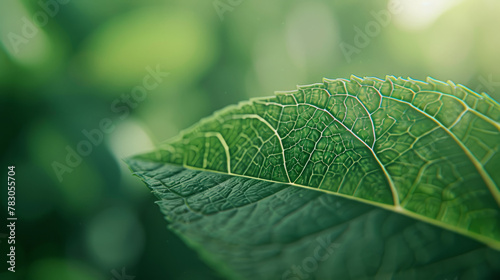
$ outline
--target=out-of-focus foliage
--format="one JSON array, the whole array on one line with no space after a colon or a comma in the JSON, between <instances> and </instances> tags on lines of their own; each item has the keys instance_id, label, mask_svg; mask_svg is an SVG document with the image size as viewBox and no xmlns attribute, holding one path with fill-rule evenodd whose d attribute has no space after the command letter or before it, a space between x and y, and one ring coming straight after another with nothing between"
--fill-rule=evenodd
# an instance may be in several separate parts
<instances>
[{"instance_id":1,"label":"out-of-focus foliage","mask_svg":"<svg viewBox=\"0 0 500 280\"><path fill-rule=\"evenodd\" d=\"M141 279L165 278L170 279L216 279L217 275L198 260L197 256L157 221L162 216L150 202L152 197L141 184L129 176L120 158L145 151L220 108L251 97L272 95L274 90L293 89L296 84L310 84L324 77L377 76L393 75L423 79L428 75L441 80L452 80L478 91L486 91L496 100L500 100L500 37L498 33L500 3L492 0L388 1L253 1L199 0L175 1L167 0L127 1L33 0L8 0L0 2L0 112L2 119L1 166L15 164L17 171L17 229L18 279L51 279L56 272L64 279L112 279L124 271ZM83 143L90 143L90 152L78 161L72 152L85 149ZM54 172L54 161L68 167L63 174ZM6 207L5 191L1 191L1 209ZM160 76L154 75L145 83L144 78L159 69ZM6 241L1 238L0 251L5 253ZM136 87L149 85L145 95ZM13 277L2 270L1 279ZM354 47L345 52L345 45Z\"/></svg>"}]
</instances>

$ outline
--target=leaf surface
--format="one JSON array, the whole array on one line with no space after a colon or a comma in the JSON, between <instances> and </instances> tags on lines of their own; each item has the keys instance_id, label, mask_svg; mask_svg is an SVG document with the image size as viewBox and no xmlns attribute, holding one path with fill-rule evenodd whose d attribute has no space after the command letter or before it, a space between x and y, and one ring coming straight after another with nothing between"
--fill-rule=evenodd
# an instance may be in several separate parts
<instances>
[{"instance_id":1,"label":"leaf surface","mask_svg":"<svg viewBox=\"0 0 500 280\"><path fill-rule=\"evenodd\" d=\"M418 248L408 243L428 242L435 245L438 256L444 247L436 246L443 234L452 236L451 246L462 243L463 235L498 249L500 245L500 153L500 105L485 94L478 94L462 86L429 79L425 82L391 77L384 79L351 77L351 79L326 80L322 83L300 87L295 91L278 93L275 97L254 99L227 108L200 122L153 153L129 159L130 166L160 198L161 209L173 223L172 227L189 241L214 255L219 245L227 256L215 257L238 277L250 275L230 262L236 253L249 258L245 253L230 250L231 246L240 248L249 241L256 261L264 257L253 250L265 240L270 258L277 261L281 270L288 254L302 256L306 245L311 247L312 232L334 230L341 233L338 223L347 227L346 231L362 243L367 238L375 238L379 252L387 252L388 237L403 235L404 227L391 219L428 228L429 236L402 239L411 255ZM342 270L343 275L356 275L356 268L368 269L355 277L360 278L393 273L421 273L414 266L385 268L381 259L371 270L353 260L353 270ZM169 171L175 169L185 176L196 178L195 183L183 182L183 177L171 180ZM376 221L387 223L387 233L383 229L363 231L364 227ZM335 213L341 210L364 214L338 219ZM278 243L295 238L301 249ZM338 238L348 245L340 255L348 254L353 242ZM421 263L436 263L431 252ZM201 224L198 230L193 229L192 219ZM331 203L347 203L347 207L335 207ZM211 236L212 227L218 228L219 235ZM228 179L222 183L211 179L215 177ZM414 254L407 262L417 264ZM291 231L279 230L285 223ZM296 212L291 212L294 205L301 205ZM240 233L232 237L232 227ZM254 213L241 214L243 208ZM302 199L316 195L318 199ZM285 248L302 254L286 252ZM257 236L262 227L262 238ZM249 263L248 270L256 269Z\"/></svg>"}]
</instances>

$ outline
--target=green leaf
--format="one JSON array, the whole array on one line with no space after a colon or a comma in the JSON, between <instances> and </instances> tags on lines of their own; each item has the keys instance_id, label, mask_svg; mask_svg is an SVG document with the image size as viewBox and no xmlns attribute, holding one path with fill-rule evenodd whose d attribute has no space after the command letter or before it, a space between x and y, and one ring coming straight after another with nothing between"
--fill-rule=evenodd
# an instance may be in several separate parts
<instances>
[{"instance_id":1,"label":"green leaf","mask_svg":"<svg viewBox=\"0 0 500 280\"><path fill-rule=\"evenodd\" d=\"M395 277L401 279L464 276L483 278L499 272L500 249L500 153L500 105L485 94L477 94L463 86L438 81L428 78L427 82L390 77L385 79L351 77L300 87L295 91L278 93L276 97L255 99L229 107L200 122L154 152L127 160L132 170L139 175L160 199L160 207L171 223L171 227L229 278L301 279L294 266L319 279L336 276L360 279L367 277ZM315 257L314 252L320 250L322 242L339 248L324 247L322 252L331 252L325 260Z\"/></svg>"}]
</instances>

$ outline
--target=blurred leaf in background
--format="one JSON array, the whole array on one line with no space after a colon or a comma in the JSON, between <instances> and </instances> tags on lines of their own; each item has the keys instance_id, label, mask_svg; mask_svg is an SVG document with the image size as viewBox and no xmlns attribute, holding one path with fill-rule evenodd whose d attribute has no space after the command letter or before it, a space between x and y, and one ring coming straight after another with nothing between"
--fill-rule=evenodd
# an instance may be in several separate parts
<instances>
[{"instance_id":1,"label":"blurred leaf in background","mask_svg":"<svg viewBox=\"0 0 500 280\"><path fill-rule=\"evenodd\" d=\"M6 0L0 2L0 112L2 120L1 155L2 166L17 165L17 253L18 271L15 276L21 279L43 279L58 275L66 279L113 279L112 270L120 272L122 268L138 279L217 279L218 275L199 260L198 256L165 228L156 206L150 203L153 197L141 183L129 176L121 159L126 156L144 152L218 109L252 97L272 95L274 90L293 90L297 83L310 84L324 77L377 76L393 75L423 79L427 76L462 83L476 91L487 91L495 100L500 100L500 38L498 34L500 2L491 0L449 0L427 1L392 0L362 1L264 1L260 0L218 1L230 5L221 18L214 1L189 0L103 1L61 0ZM153 89L147 91L144 99L130 105L125 101L150 73L145 69L158 67L169 74ZM67 165L67 156L85 143L89 151L74 167ZM54 161L69 168L60 181L54 169ZM84 131L102 133L95 145ZM357 48L349 57L340 46L344 43ZM6 208L6 193L1 191L1 207ZM15 279L2 268L1 279ZM119 105L129 112L112 110ZM1 252L6 251L6 242L1 242ZM109 130L100 129L103 122L108 124Z\"/></svg>"}]
</instances>

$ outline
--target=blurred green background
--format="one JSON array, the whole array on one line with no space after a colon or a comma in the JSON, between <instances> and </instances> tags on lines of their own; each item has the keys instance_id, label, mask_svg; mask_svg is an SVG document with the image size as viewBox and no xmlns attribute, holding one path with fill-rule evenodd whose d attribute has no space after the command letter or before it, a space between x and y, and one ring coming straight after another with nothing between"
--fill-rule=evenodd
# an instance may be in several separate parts
<instances>
[{"instance_id":1,"label":"blurred green background","mask_svg":"<svg viewBox=\"0 0 500 280\"><path fill-rule=\"evenodd\" d=\"M500 17L500 2L493 0L378 1L210 0L85 1L81 0L1 0L0 5L0 111L2 122L1 152L2 180L6 182L7 166L16 165L16 209L17 221L16 274L6 272L7 228L0 229L1 279L117 279L218 279L217 273L208 267L177 237L166 229L166 224L147 188L129 172L121 159L148 150L216 110L252 97L270 96L277 90L293 90L296 85L320 82L322 78L347 78L351 75L384 77L390 75L423 79L427 76L463 84L475 90L488 92L494 99L500 100ZM1 191L1 213L6 214L6 184ZM73 151L84 151L80 161Z\"/></svg>"}]
</instances>

